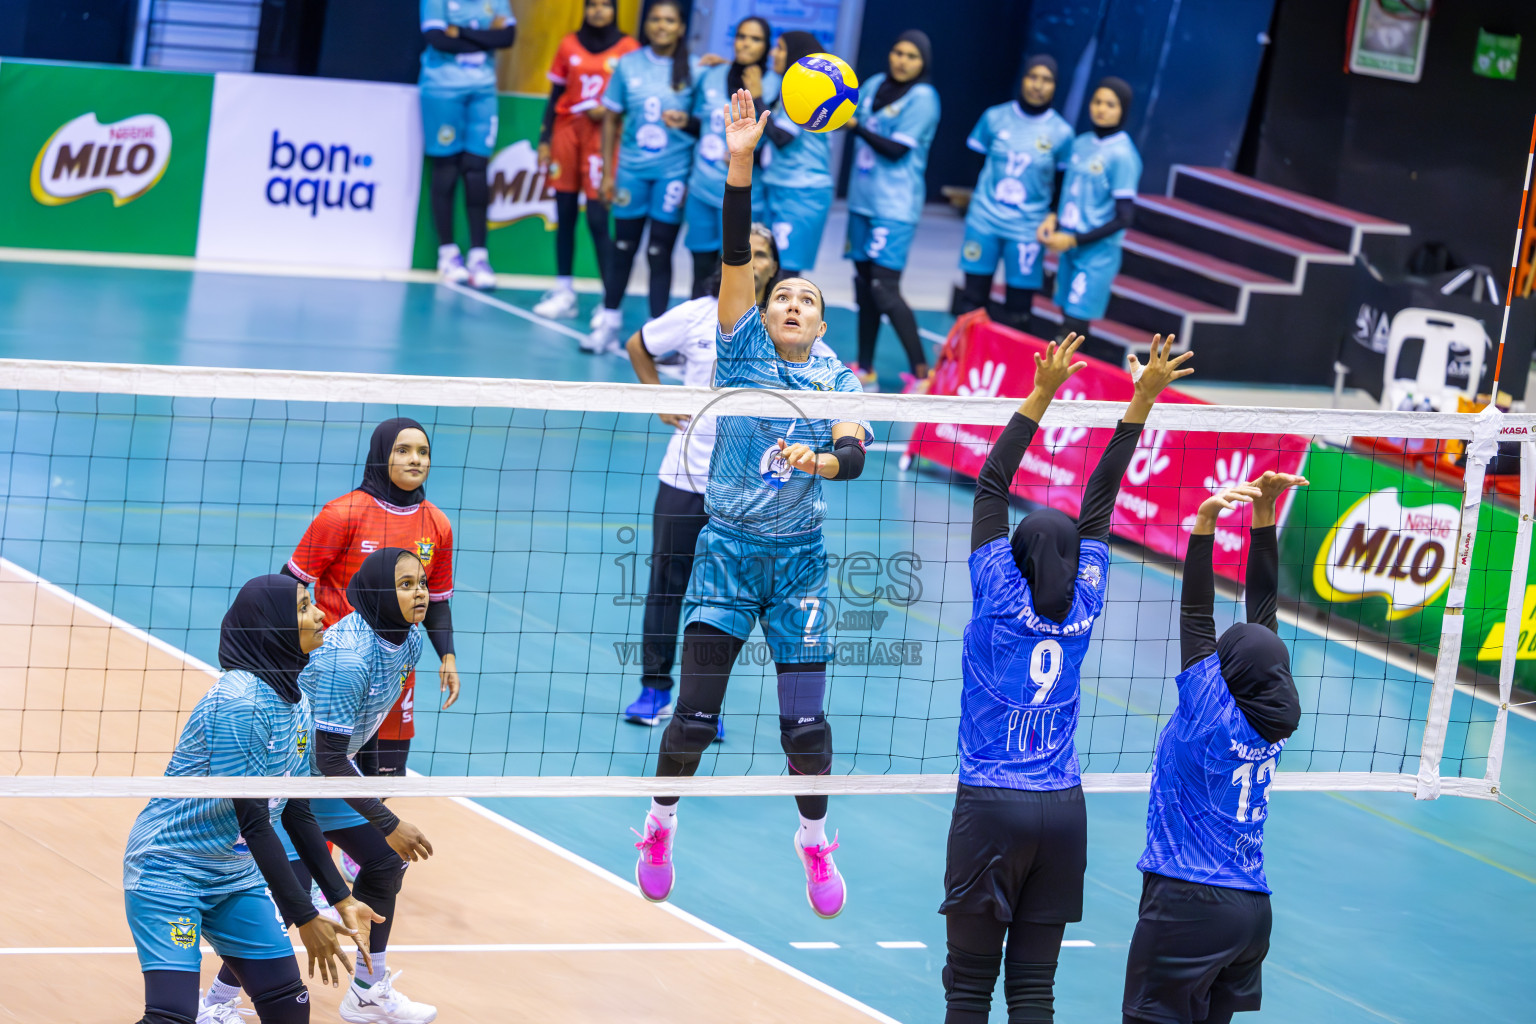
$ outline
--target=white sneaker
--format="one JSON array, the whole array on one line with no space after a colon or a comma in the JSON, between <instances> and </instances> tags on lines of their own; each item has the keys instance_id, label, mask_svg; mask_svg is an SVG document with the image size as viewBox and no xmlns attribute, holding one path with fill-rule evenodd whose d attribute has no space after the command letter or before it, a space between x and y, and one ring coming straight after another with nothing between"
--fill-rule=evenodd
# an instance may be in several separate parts
<instances>
[{"instance_id":1,"label":"white sneaker","mask_svg":"<svg viewBox=\"0 0 1536 1024\"><path fill-rule=\"evenodd\" d=\"M368 988L359 987L355 981L349 985L339 1009L340 1017L351 1024L425 1024L437 1018L437 1008L428 1004L414 1002L393 988L393 982L403 971L397 971L385 976Z\"/></svg>"},{"instance_id":2,"label":"white sneaker","mask_svg":"<svg viewBox=\"0 0 1536 1024\"><path fill-rule=\"evenodd\" d=\"M575 318L578 313L578 299L573 289L558 288L545 292L539 303L532 308L536 315L550 319L566 319Z\"/></svg>"},{"instance_id":3,"label":"white sneaker","mask_svg":"<svg viewBox=\"0 0 1536 1024\"><path fill-rule=\"evenodd\" d=\"M231 1001L219 1003L207 1003L205 995L200 1003L196 1024L246 1024L243 1018L255 1017L256 1013L254 1009L240 1007L241 999L238 995Z\"/></svg>"},{"instance_id":4,"label":"white sneaker","mask_svg":"<svg viewBox=\"0 0 1536 1024\"><path fill-rule=\"evenodd\" d=\"M589 329L596 329L603 321L605 308L600 298L589 319Z\"/></svg>"},{"instance_id":5,"label":"white sneaker","mask_svg":"<svg viewBox=\"0 0 1536 1024\"><path fill-rule=\"evenodd\" d=\"M579 343L583 351L594 354L610 351L618 345L618 335L621 322L621 313L616 310L612 311L602 310L604 315L588 336Z\"/></svg>"},{"instance_id":6,"label":"white sneaker","mask_svg":"<svg viewBox=\"0 0 1536 1024\"><path fill-rule=\"evenodd\" d=\"M486 291L496 290L496 276L489 263L487 250L483 248L472 248L468 254L467 267L470 285L477 290Z\"/></svg>"},{"instance_id":7,"label":"white sneaker","mask_svg":"<svg viewBox=\"0 0 1536 1024\"><path fill-rule=\"evenodd\" d=\"M457 245L452 244L439 247L437 270L443 283L450 284L463 284L469 281L470 275Z\"/></svg>"}]
</instances>

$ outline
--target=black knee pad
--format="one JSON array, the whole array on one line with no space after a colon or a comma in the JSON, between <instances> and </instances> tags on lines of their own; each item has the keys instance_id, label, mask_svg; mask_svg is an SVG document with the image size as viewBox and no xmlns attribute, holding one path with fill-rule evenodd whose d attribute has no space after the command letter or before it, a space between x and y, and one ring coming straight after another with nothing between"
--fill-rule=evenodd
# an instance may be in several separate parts
<instances>
[{"instance_id":1,"label":"black knee pad","mask_svg":"<svg viewBox=\"0 0 1536 1024\"><path fill-rule=\"evenodd\" d=\"M1009 1015L1009 1024L1031 1024L1035 1022L1049 1022L1054 1020L1053 986L1057 963L1020 963L1011 961L1007 964L1004 986Z\"/></svg>"},{"instance_id":2,"label":"black knee pad","mask_svg":"<svg viewBox=\"0 0 1536 1024\"><path fill-rule=\"evenodd\" d=\"M259 996L252 992L252 1002L261 1024L307 1024L310 1020L310 995L302 981L296 978L283 988Z\"/></svg>"},{"instance_id":3,"label":"black knee pad","mask_svg":"<svg viewBox=\"0 0 1536 1024\"><path fill-rule=\"evenodd\" d=\"M966 952L949 943L946 964L941 975L945 991L947 1007L952 1010L985 1013L990 1009L992 994L1002 963L1002 954L980 955Z\"/></svg>"},{"instance_id":4,"label":"black knee pad","mask_svg":"<svg viewBox=\"0 0 1536 1024\"><path fill-rule=\"evenodd\" d=\"M718 715L695 711L679 701L661 739L660 752L685 765L697 765L702 753L709 748L716 738Z\"/></svg>"},{"instance_id":5,"label":"black knee pad","mask_svg":"<svg viewBox=\"0 0 1536 1024\"><path fill-rule=\"evenodd\" d=\"M903 302L899 289L899 278L877 275L872 278L869 286L871 298L878 309L883 313L889 314L892 310L899 309Z\"/></svg>"},{"instance_id":6,"label":"black knee pad","mask_svg":"<svg viewBox=\"0 0 1536 1024\"><path fill-rule=\"evenodd\" d=\"M781 717L781 743L792 771L802 775L825 775L830 769L832 761L832 739L830 725L822 714L812 716L794 717Z\"/></svg>"}]
</instances>

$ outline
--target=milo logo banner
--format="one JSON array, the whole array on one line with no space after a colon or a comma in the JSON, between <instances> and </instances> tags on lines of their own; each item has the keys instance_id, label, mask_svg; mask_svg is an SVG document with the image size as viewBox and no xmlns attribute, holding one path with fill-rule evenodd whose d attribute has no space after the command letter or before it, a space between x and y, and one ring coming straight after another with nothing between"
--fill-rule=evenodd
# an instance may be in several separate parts
<instances>
[{"instance_id":1,"label":"milo logo banner","mask_svg":"<svg viewBox=\"0 0 1536 1024\"><path fill-rule=\"evenodd\" d=\"M213 76L98 67L11 62L0 63L0 109L7 129L0 152L0 245L190 255L195 249L210 112Z\"/></svg>"},{"instance_id":2,"label":"milo logo banner","mask_svg":"<svg viewBox=\"0 0 1536 1024\"><path fill-rule=\"evenodd\" d=\"M1378 457L1314 444L1305 466L1311 487L1299 490L1280 533L1282 597L1324 610L1330 620L1346 618L1389 640L1437 650L1459 526L1460 481L1433 481L1402 468L1400 455ZM1480 516L1466 602L1461 662L1491 675L1498 672L1518 515L1489 491ZM1521 632L1517 676L1528 685L1536 679L1536 587L1531 588Z\"/></svg>"}]
</instances>

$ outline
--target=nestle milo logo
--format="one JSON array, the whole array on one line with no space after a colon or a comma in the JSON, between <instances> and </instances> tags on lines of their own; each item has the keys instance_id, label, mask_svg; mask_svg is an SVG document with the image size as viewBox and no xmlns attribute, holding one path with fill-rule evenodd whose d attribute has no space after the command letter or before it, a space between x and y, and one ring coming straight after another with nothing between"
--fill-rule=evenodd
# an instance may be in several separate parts
<instances>
[{"instance_id":1,"label":"nestle milo logo","mask_svg":"<svg viewBox=\"0 0 1536 1024\"><path fill-rule=\"evenodd\" d=\"M532 216L542 216L548 224L553 224L557 218L552 189L548 180L548 173L539 168L537 154L527 140L519 141L496 152L488 166L489 201L487 220L493 230ZM588 167L581 170L583 174L601 176L599 167L594 171Z\"/></svg>"},{"instance_id":2,"label":"nestle milo logo","mask_svg":"<svg viewBox=\"0 0 1536 1024\"><path fill-rule=\"evenodd\" d=\"M114 206L120 207L148 192L160 179L169 163L173 139L167 121L155 114L140 114L109 124L101 124L93 111L72 119L55 131L35 157L30 179L31 192L37 202L50 206L64 205L96 192L111 193Z\"/></svg>"},{"instance_id":3,"label":"nestle milo logo","mask_svg":"<svg viewBox=\"0 0 1536 1024\"><path fill-rule=\"evenodd\" d=\"M1453 569L1452 555L1459 530L1459 510L1452 503L1405 507L1396 487L1370 493L1348 509L1336 522L1320 547L1314 565L1313 583L1319 594L1329 601L1355 601L1374 595L1388 600L1388 620L1404 618L1435 602L1449 585Z\"/></svg>"}]
</instances>

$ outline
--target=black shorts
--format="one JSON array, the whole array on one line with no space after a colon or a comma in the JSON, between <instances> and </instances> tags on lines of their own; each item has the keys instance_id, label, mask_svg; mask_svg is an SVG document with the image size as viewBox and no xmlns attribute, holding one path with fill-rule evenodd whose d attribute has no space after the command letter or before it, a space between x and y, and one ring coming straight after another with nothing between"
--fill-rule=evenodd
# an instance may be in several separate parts
<instances>
[{"instance_id":1,"label":"black shorts","mask_svg":"<svg viewBox=\"0 0 1536 1024\"><path fill-rule=\"evenodd\" d=\"M948 844L945 897L939 913L991 913L998 921L1060 924L1082 920L1084 872L1086 868L1087 818L1082 787L1051 791L1032 791L962 785L958 787Z\"/></svg>"},{"instance_id":2,"label":"black shorts","mask_svg":"<svg viewBox=\"0 0 1536 1024\"><path fill-rule=\"evenodd\" d=\"M1194 883L1145 872L1138 920L1128 957L1123 1009L1125 1016L1165 1024L1193 1024L1218 1011L1231 1013L1261 1009L1261 967L1268 950L1272 921L1270 899L1266 893Z\"/></svg>"}]
</instances>

